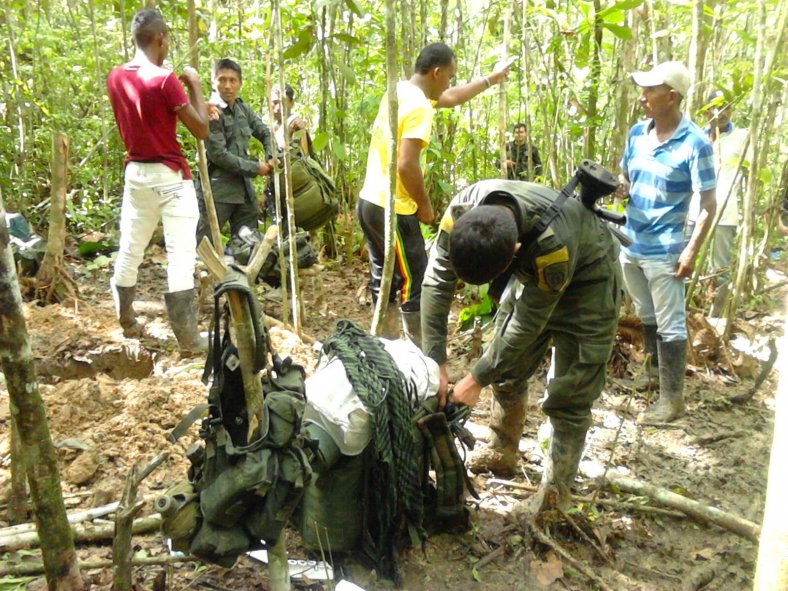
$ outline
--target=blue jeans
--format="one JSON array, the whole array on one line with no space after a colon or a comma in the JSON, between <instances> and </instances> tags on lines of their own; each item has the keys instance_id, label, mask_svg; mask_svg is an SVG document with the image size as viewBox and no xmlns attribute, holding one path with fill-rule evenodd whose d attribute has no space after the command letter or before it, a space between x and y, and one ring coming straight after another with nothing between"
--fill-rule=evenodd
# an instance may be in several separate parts
<instances>
[{"instance_id":1,"label":"blue jeans","mask_svg":"<svg viewBox=\"0 0 788 591\"><path fill-rule=\"evenodd\" d=\"M626 288L635 305L636 312L644 324L657 326L657 332L663 341L687 340L684 280L675 276L679 254L669 255L659 259L642 259L630 257L622 250L620 258Z\"/></svg>"}]
</instances>

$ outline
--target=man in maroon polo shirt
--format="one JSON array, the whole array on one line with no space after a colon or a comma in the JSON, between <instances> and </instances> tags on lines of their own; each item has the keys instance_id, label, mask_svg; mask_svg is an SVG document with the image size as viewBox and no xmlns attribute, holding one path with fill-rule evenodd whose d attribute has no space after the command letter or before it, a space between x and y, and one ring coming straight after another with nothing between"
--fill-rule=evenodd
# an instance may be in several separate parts
<instances>
[{"instance_id":1,"label":"man in maroon polo shirt","mask_svg":"<svg viewBox=\"0 0 788 591\"><path fill-rule=\"evenodd\" d=\"M125 170L125 180L120 222L120 246L111 283L119 321L126 337L140 336L142 329L133 311L138 268L156 225L162 220L168 259L168 291L165 295L167 313L182 352L199 352L207 349L207 339L200 336L197 326L197 306L193 275L196 256L196 229L199 211L190 171L176 137L176 120L180 119L196 138L205 139L209 132L207 112L197 72L188 66L179 77L161 66L168 52L168 28L156 10L144 9L136 13L132 22L132 34L137 49L133 60L116 68L109 74L107 86L118 129L127 151ZM181 82L189 89L187 96Z\"/></svg>"}]
</instances>

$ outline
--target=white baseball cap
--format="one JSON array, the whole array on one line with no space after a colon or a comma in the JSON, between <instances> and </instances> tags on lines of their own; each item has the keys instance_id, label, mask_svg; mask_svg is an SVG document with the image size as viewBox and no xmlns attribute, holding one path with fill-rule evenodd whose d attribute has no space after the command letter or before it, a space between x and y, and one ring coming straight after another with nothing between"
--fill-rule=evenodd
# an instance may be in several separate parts
<instances>
[{"instance_id":1,"label":"white baseball cap","mask_svg":"<svg viewBox=\"0 0 788 591\"><path fill-rule=\"evenodd\" d=\"M681 62L673 61L669 61L659 64L650 70L645 72L633 72L631 75L633 80L638 86L645 87L649 87L658 86L664 84L669 86L683 96L686 96L691 84L690 74L687 68Z\"/></svg>"}]
</instances>

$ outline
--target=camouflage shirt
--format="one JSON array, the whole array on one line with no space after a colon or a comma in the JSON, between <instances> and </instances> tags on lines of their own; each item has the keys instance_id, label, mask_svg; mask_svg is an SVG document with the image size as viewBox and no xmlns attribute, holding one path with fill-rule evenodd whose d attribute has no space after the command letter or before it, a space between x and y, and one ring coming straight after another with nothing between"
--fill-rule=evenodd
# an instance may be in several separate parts
<instances>
[{"instance_id":1,"label":"camouflage shirt","mask_svg":"<svg viewBox=\"0 0 788 591\"><path fill-rule=\"evenodd\" d=\"M209 173L214 200L220 203L242 203L256 200L256 194L251 179L259 174L259 161L248 156L249 137L254 137L263 144L267 161L272 156L270 130L256 113L239 98L235 100L234 105L221 108L219 118L210 122L210 132L206 145Z\"/></svg>"},{"instance_id":2,"label":"camouflage shirt","mask_svg":"<svg viewBox=\"0 0 788 591\"><path fill-rule=\"evenodd\" d=\"M495 337L471 372L478 383L486 386L513 370L508 364L517 362L516 351L539 337L555 313L566 314L558 305L567 291L576 294L584 286L609 279L611 264L617 265L619 246L602 221L578 200L570 198L563 205L558 214L549 225L536 239L522 245L512 264L513 275L501 299L501 309L505 307L507 299L517 298L527 302L526 313L520 312L516 322L510 324L518 330L507 330L506 338ZM445 363L448 316L458 279L450 264L448 256L449 237L456 219L476 205L505 205L514 212L521 240L526 236L560 193L538 184L501 180L485 180L468 187L453 198L441 221L438 235L432 249L424 280L421 304L422 318L422 347L425 353L440 364ZM584 322L592 341L596 318L576 318L578 335L584 333ZM613 297L610 302L598 302L599 311L606 315L613 304Z\"/></svg>"},{"instance_id":3,"label":"camouflage shirt","mask_svg":"<svg viewBox=\"0 0 788 591\"><path fill-rule=\"evenodd\" d=\"M538 176L543 176L542 164L538 149L527 142L521 145L516 144L516 142L512 141L507 144L507 159L514 161L514 166L507 169L507 175L510 180L520 180L527 181L532 180ZM528 160L530 156L532 176L528 176Z\"/></svg>"}]
</instances>

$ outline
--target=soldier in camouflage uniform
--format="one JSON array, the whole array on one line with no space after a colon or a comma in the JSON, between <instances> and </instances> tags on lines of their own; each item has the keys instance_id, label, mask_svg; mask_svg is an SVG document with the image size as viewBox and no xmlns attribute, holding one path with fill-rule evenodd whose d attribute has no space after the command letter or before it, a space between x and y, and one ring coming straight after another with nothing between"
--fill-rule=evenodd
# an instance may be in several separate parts
<instances>
[{"instance_id":1,"label":"soldier in camouflage uniform","mask_svg":"<svg viewBox=\"0 0 788 591\"><path fill-rule=\"evenodd\" d=\"M272 141L270 130L256 113L238 96L242 85L241 67L231 59L220 59L214 67L214 81L219 97L211 97L219 103L210 122L210 133L205 143L211 187L220 230L229 220L231 236L236 235L243 226L257 230L259 209L257 195L251 178L269 175L273 168ZM211 237L204 202L200 198L201 218L197 234L198 244L204 236ZM265 155L265 160L250 157L248 153L249 140L252 136L262 144Z\"/></svg>"},{"instance_id":2,"label":"soldier in camouflage uniform","mask_svg":"<svg viewBox=\"0 0 788 591\"><path fill-rule=\"evenodd\" d=\"M516 469L527 399L527 381L536 370L551 343L555 348L555 378L549 383L542 409L550 419L553 431L541 492L557 491L561 502L567 503L582 452L586 433L591 423L591 408L604 386L606 365L612 350L622 292L622 279L618 259L618 243L601 221L577 199L568 199L544 232L537 236L529 236L530 231L560 193L537 184L502 180L485 180L472 185L454 197L441 222L439 233L432 249L423 285L422 306L423 351L441 365L441 395L445 398L448 389L446 341L448 316L458 278L470 284L485 284L505 272L513 272L502 295L495 323L495 335L477 364L455 386L452 397L453 402L470 405L477 403L482 387L492 385L494 396L490 425L494 435L490 446L471 457L470 466L474 472L491 471L501 475L511 474Z\"/></svg>"}]
</instances>

